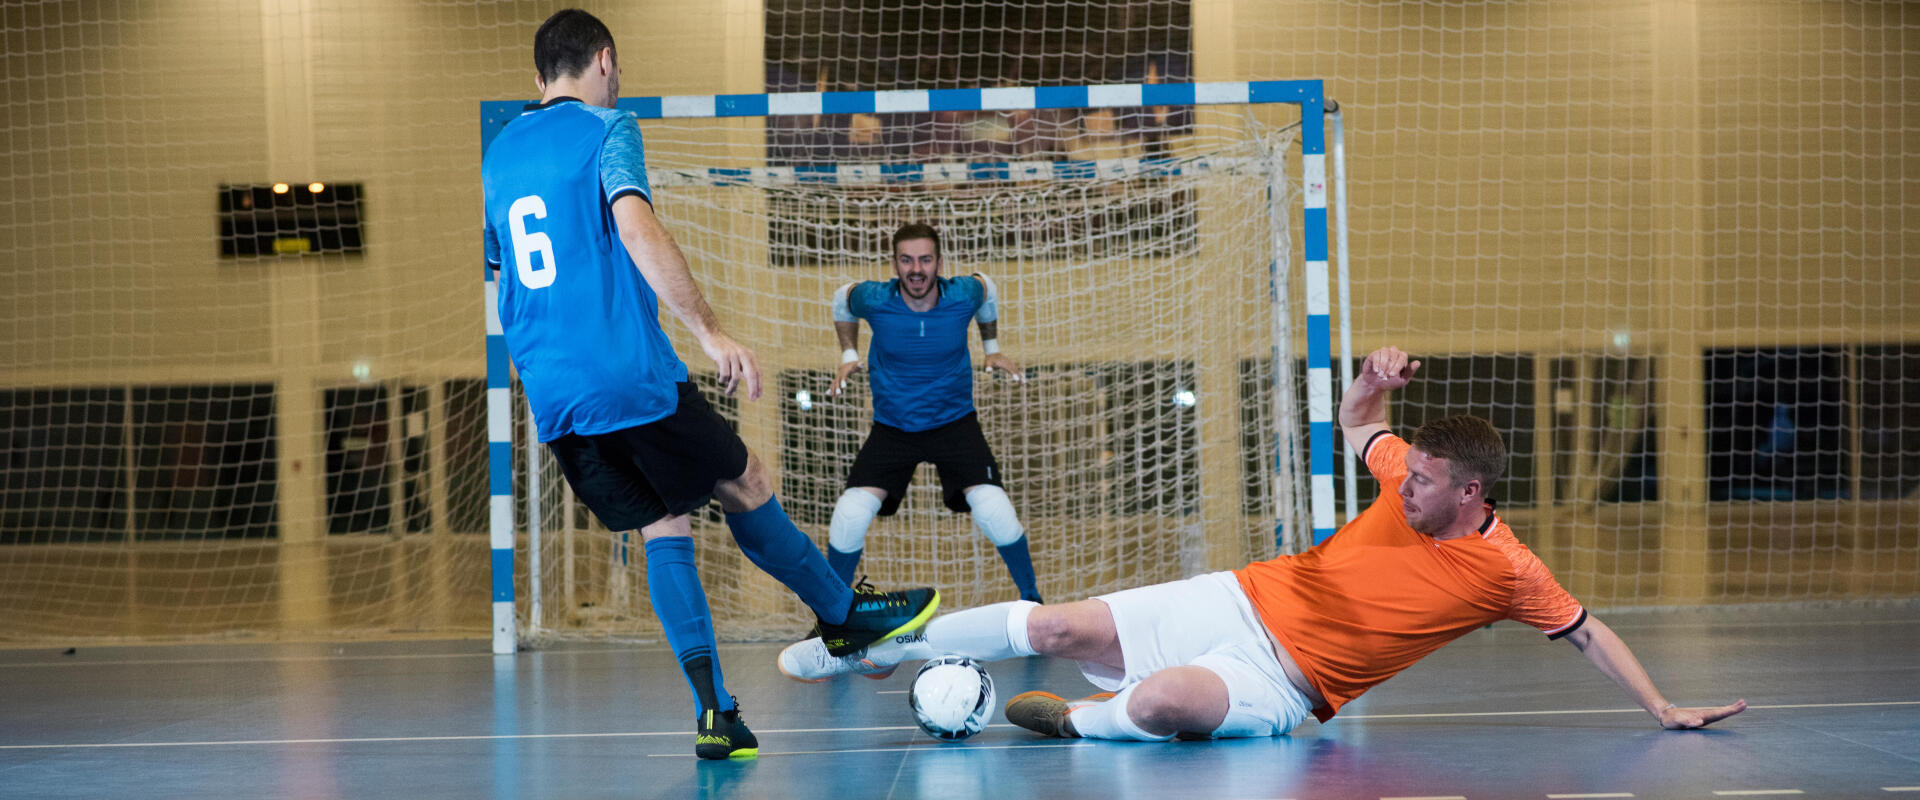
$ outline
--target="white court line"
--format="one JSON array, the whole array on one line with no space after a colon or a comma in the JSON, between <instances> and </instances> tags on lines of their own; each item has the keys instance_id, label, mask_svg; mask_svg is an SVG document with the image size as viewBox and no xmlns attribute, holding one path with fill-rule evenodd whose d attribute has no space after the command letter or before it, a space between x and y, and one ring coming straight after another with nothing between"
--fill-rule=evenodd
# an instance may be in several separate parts
<instances>
[{"instance_id":1,"label":"white court line","mask_svg":"<svg viewBox=\"0 0 1920 800\"><path fill-rule=\"evenodd\" d=\"M686 731L632 731L632 733L500 733L496 735L471 735L467 737L343 737L339 739L220 739L216 741L192 742L93 742L89 744L0 744L0 750L52 750L98 748L131 748L135 746L233 746L237 744L364 744L377 744L381 742L455 742L494 741L498 739L619 739L623 737L684 737Z\"/></svg>"},{"instance_id":2,"label":"white court line","mask_svg":"<svg viewBox=\"0 0 1920 800\"><path fill-rule=\"evenodd\" d=\"M1653 621L1649 620L1627 619L1617 626L1622 629L1635 631L1646 630L1699 628L1709 626L1727 628L1735 627L1762 628L1826 627L1834 624L1833 620L1713 620L1709 619ZM1914 625L1916 620L1910 618L1851 620L1845 623L1848 627L1890 625ZM1516 627L1507 630L1519 631Z\"/></svg>"},{"instance_id":3,"label":"white court line","mask_svg":"<svg viewBox=\"0 0 1920 800\"><path fill-rule=\"evenodd\" d=\"M234 664L255 663L283 663L331 661L386 660L409 660L459 658L471 657L476 654L458 653L436 654L347 655L281 657L246 657L191 659L166 659L48 662L0 664L0 668L11 669L41 667L101 667L124 666Z\"/></svg>"},{"instance_id":4,"label":"white court line","mask_svg":"<svg viewBox=\"0 0 1920 800\"><path fill-rule=\"evenodd\" d=\"M828 754L899 752L913 751L922 752L937 752L944 749L954 752L981 750L1036 749L1058 749L1096 746L1090 742L1058 744L983 745L947 748L943 745L932 744L916 746L881 748L864 748L829 750L791 751L769 752L761 751L759 756L776 756ZM696 758L695 754L679 753L668 754L647 754L651 758Z\"/></svg>"},{"instance_id":5,"label":"white court line","mask_svg":"<svg viewBox=\"0 0 1920 800\"><path fill-rule=\"evenodd\" d=\"M60 744L0 745L0 750L140 748L145 747L195 747L261 745L379 743L449 741L517 740L588 738L608 738L685 735L685 732L614 732L604 733L489 735L459 735L404 737L360 737L236 740Z\"/></svg>"},{"instance_id":6,"label":"white court line","mask_svg":"<svg viewBox=\"0 0 1920 800\"><path fill-rule=\"evenodd\" d=\"M1622 792L1620 793L1566 793L1556 794L1550 793L1545 796L1551 800L1576 800L1588 798L1632 798L1636 796L1631 793Z\"/></svg>"},{"instance_id":7,"label":"white court line","mask_svg":"<svg viewBox=\"0 0 1920 800\"><path fill-rule=\"evenodd\" d=\"M107 662L87 661L55 661L24 663L0 663L0 669L8 668L161 664L240 663L252 662L426 658L449 657L494 657L490 652L410 655L319 656L264 657L218 659L170 659L124 660ZM1834 624L1829 620L1680 620L1642 621L1630 620L1608 623L1619 629L1640 630L1707 627L1825 627ZM649 640L635 647L577 649L534 649L528 653L564 654L647 651L667 648L667 643ZM162 645L116 642L94 645L92 649L194 646L192 642ZM1849 620L1847 626L1914 625L1915 619ZM0 653L48 649L47 647L0 647ZM236 642L237 646L272 646L270 642ZM1670 613L1664 609L1646 609L1651 614ZM367 642L405 641L390 639L371 639ZM456 638L429 640L432 641L461 641Z\"/></svg>"},{"instance_id":8,"label":"white court line","mask_svg":"<svg viewBox=\"0 0 1920 800\"><path fill-rule=\"evenodd\" d=\"M404 737L360 737L140 742L0 745L0 750L93 749L117 748L370 743L541 739L604 738L662 736L686 736L686 730L587 733L456 735ZM1537 711L1436 713L1426 714L1343 715L1341 719L1422 719L1468 717L1621 713L1645 713L1639 709L1589 709ZM860 727L775 729L755 732L759 734L792 734L914 731L918 726L866 726ZM1834 708L1920 705L1920 701L1902 701L1813 704L1763 705L1749 706L1749 710L1764 709ZM987 728L1013 728L1009 723L994 723Z\"/></svg>"},{"instance_id":9,"label":"white court line","mask_svg":"<svg viewBox=\"0 0 1920 800\"><path fill-rule=\"evenodd\" d=\"M1801 790L1795 789L1769 789L1765 790L1713 790L1714 795L1725 796L1798 795L1805 793Z\"/></svg>"},{"instance_id":10,"label":"white court line","mask_svg":"<svg viewBox=\"0 0 1920 800\"><path fill-rule=\"evenodd\" d=\"M1342 715L1340 719L1403 719L1501 716L1521 716L1622 713L1645 713L1643 709L1633 708L1629 709L1575 709L1528 711L1415 713L1401 714L1354 714ZM1919 705L1920 701L1881 701L1842 703L1750 705L1747 710L1764 709L1826 708ZM881 690L876 693L882 695L907 694L909 690ZM1604 798L1617 795L1599 795ZM1568 795L1575 798L1580 795Z\"/></svg>"},{"instance_id":11,"label":"white court line","mask_svg":"<svg viewBox=\"0 0 1920 800\"><path fill-rule=\"evenodd\" d=\"M23 663L0 663L0 669L48 667L99 667L145 665L188 665L341 661L409 660L461 658L496 658L495 654L484 652L467 653L320 655L185 659L147 659L96 661L73 660ZM531 651L539 654L564 655L602 653L626 653L665 649L665 644L611 648Z\"/></svg>"},{"instance_id":12,"label":"white court line","mask_svg":"<svg viewBox=\"0 0 1920 800\"><path fill-rule=\"evenodd\" d=\"M626 732L415 736L411 737L362 737L144 742L0 745L0 750L92 749L155 747L194 747L260 745L383 743L410 742L627 738L689 735L688 731L634 731ZM756 734L790 734L918 731L918 726L872 726L833 728L806 728L759 730ZM1007 723L992 723L986 728L1013 728L1018 727Z\"/></svg>"},{"instance_id":13,"label":"white court line","mask_svg":"<svg viewBox=\"0 0 1920 800\"><path fill-rule=\"evenodd\" d=\"M1467 797L1456 795L1450 795L1446 796L1407 796L1385 797L1380 798L1380 800L1467 800Z\"/></svg>"},{"instance_id":14,"label":"white court line","mask_svg":"<svg viewBox=\"0 0 1920 800\"><path fill-rule=\"evenodd\" d=\"M1897 786L1893 787L1882 787L1882 791L1891 792L1920 792L1920 786Z\"/></svg>"},{"instance_id":15,"label":"white court line","mask_svg":"<svg viewBox=\"0 0 1920 800\"><path fill-rule=\"evenodd\" d=\"M79 749L261 745L381 743L410 742L518 740L616 738L690 735L687 731L636 731L629 732L468 735L418 736L412 737L359 737L149 742L7 745L0 745L0 750ZM868 727L792 729L762 730L758 734L786 734L903 731L918 730L917 726L872 726ZM987 727L1015 727L1008 724L995 724Z\"/></svg>"},{"instance_id":16,"label":"white court line","mask_svg":"<svg viewBox=\"0 0 1920 800\"><path fill-rule=\"evenodd\" d=\"M1364 714L1340 715L1340 719L1408 719L1522 716L1646 713L1642 708L1626 709L1579 709L1524 711L1416 713L1402 714ZM1749 705L1747 710L1866 707L1920 705L1920 700L1910 701L1892 701L1802 704Z\"/></svg>"}]
</instances>

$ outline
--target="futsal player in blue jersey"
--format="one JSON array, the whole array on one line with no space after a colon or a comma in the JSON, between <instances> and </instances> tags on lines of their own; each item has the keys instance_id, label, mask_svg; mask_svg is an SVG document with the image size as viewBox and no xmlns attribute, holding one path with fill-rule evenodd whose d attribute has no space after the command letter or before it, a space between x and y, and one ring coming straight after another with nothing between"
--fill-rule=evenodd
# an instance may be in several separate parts
<instances>
[{"instance_id":1,"label":"futsal player in blue jersey","mask_svg":"<svg viewBox=\"0 0 1920 800\"><path fill-rule=\"evenodd\" d=\"M875 517L895 514L918 464L933 462L942 482L944 504L956 513L971 513L975 527L997 547L1023 600L1040 601L1025 532L1004 490L1003 477L985 439L974 408L972 366L968 346L968 326L977 322L985 351L984 366L1022 378L1019 366L997 348L997 289L990 279L978 274L957 278L943 277L939 234L931 225L906 224L894 233L892 260L896 279L847 284L833 295L833 320L843 356L829 393L839 393L850 375L861 367L857 350L860 319L865 319L873 334L867 355L875 421L850 471L845 492L838 500L830 523L828 561L843 581L851 580L863 552L866 534Z\"/></svg>"},{"instance_id":2,"label":"futsal player in blue jersey","mask_svg":"<svg viewBox=\"0 0 1920 800\"><path fill-rule=\"evenodd\" d=\"M698 703L695 753L703 758L751 758L758 745L725 687L708 605L695 565L689 514L717 498L736 543L752 562L794 591L817 615L825 640L843 654L923 625L937 607L938 593L929 588L887 593L849 587L780 508L764 468L694 386L657 321L660 301L685 324L716 367L725 392L759 397L762 381L752 352L725 333L690 274L685 258L654 213L639 129L631 116L615 110L620 74L611 32L584 10L564 10L546 20L535 35L534 58L542 99L504 127L484 156L485 251L488 264L499 271L498 316L542 440L551 450L577 496L613 531L639 529L644 542L650 600Z\"/></svg>"}]
</instances>

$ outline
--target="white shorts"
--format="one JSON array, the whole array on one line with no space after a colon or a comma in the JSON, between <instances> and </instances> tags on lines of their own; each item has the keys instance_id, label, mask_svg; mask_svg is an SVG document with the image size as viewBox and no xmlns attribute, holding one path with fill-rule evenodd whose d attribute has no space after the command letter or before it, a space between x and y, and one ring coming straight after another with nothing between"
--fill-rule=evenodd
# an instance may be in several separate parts
<instances>
[{"instance_id":1,"label":"white shorts","mask_svg":"<svg viewBox=\"0 0 1920 800\"><path fill-rule=\"evenodd\" d=\"M1291 683L1273 651L1273 645L1233 573L1217 572L1188 579L1098 596L1111 609L1126 669L1124 674L1105 665L1083 662L1079 664L1084 677L1102 689L1118 692L1163 669L1176 666L1204 667L1221 678L1228 690L1229 711L1221 725L1211 734L1215 738L1276 736L1285 734L1311 714L1310 701Z\"/></svg>"}]
</instances>

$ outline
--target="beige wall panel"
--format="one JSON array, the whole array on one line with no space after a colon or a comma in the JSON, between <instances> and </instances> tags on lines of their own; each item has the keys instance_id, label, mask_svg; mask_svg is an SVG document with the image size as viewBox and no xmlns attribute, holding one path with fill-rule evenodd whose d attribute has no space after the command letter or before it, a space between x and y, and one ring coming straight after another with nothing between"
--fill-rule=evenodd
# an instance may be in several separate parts
<instances>
[{"instance_id":1,"label":"beige wall panel","mask_svg":"<svg viewBox=\"0 0 1920 800\"><path fill-rule=\"evenodd\" d=\"M1900 101L1915 72L1911 58L1891 57L1920 48L1914 9L1901 5L1759 3L1702 3L1703 128L1711 135L1703 175L1711 247L1705 269L1715 330L1744 333L1758 344L1822 344L1858 340L1860 329L1882 333L1877 338L1914 335L1913 308L1920 307L1920 287L1910 262L1917 239L1908 212L1916 200L1911 172L1918 155L1912 103Z\"/></svg>"},{"instance_id":2,"label":"beige wall panel","mask_svg":"<svg viewBox=\"0 0 1920 800\"><path fill-rule=\"evenodd\" d=\"M4 152L14 202L0 203L1 272L10 289L0 301L11 341L31 344L0 349L0 364L11 370L60 371L265 362L263 288L256 265L219 259L214 210L220 182L256 179L264 152L257 6L229 1L138 6L123 16L104 16L123 9L76 3L12 10L25 28L9 34L9 75L9 108L26 116L12 121Z\"/></svg>"}]
</instances>

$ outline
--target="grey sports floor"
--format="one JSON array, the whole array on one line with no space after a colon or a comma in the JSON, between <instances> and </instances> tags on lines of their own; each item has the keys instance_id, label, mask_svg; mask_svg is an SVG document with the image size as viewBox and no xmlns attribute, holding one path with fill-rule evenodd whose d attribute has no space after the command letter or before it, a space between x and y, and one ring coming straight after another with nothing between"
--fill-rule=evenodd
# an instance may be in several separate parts
<instances>
[{"instance_id":1,"label":"grey sports floor","mask_svg":"<svg viewBox=\"0 0 1920 800\"><path fill-rule=\"evenodd\" d=\"M1000 723L963 744L940 745L914 729L904 695L911 669L883 682L852 677L814 686L789 682L772 667L779 644L723 645L727 679L763 744L758 761L706 763L693 759L689 694L664 646L567 645L496 658L482 641L121 647L0 650L0 797L730 797L810 798L1161 797L1231 798L1910 797L1920 800L1920 605L1900 605L1618 613L1604 617L1634 648L1668 696L1686 705L1749 699L1750 710L1703 732L1663 732L1569 646L1510 623L1468 635L1382 686L1325 726L1309 721L1286 738L1155 744L1046 740ZM1001 698L1032 687L1079 694L1091 690L1068 663L1032 659L992 665Z\"/></svg>"}]
</instances>

